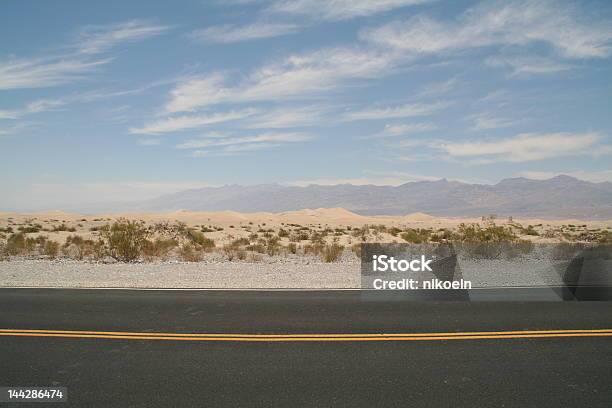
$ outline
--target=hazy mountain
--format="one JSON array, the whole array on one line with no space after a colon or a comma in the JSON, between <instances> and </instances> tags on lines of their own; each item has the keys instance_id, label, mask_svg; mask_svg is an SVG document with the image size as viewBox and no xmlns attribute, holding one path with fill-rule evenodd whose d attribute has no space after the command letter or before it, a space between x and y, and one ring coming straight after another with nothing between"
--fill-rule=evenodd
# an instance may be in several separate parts
<instances>
[{"instance_id":1,"label":"hazy mountain","mask_svg":"<svg viewBox=\"0 0 612 408\"><path fill-rule=\"evenodd\" d=\"M132 209L148 211L161 211L182 210L201 211L280 212L307 208L342 207L359 214L370 215L376 214L401 215L416 212L423 212L435 215L462 216L477 216L489 214L554 218L612 218L612 183L589 183L567 176L558 176L547 180L534 180L522 178L505 179L494 185L471 184L447 180L411 182L399 186L351 185L347 184L330 186L312 185L304 187L286 186L275 184L248 186L231 185L220 187L195 189L167 195L141 203Z\"/></svg>"}]
</instances>

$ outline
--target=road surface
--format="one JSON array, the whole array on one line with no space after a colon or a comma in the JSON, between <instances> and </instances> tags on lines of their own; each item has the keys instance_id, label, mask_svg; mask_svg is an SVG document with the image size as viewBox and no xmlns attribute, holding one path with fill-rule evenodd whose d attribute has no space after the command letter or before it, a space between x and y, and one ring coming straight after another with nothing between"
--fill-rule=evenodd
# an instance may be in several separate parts
<instances>
[{"instance_id":1,"label":"road surface","mask_svg":"<svg viewBox=\"0 0 612 408\"><path fill-rule=\"evenodd\" d=\"M472 407L477 406L532 407L611 407L612 398L612 316L611 302L414 302L400 298L381 299L359 291L195 291L77 290L51 289L0 289L0 386L68 386L68 403L52 405L97 407L322 406Z\"/></svg>"}]
</instances>

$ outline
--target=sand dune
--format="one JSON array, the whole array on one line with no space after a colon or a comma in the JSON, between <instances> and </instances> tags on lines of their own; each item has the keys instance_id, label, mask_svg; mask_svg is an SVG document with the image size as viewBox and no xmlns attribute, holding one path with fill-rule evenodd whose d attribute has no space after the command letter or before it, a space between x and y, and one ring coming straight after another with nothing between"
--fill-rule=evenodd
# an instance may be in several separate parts
<instances>
[{"instance_id":1,"label":"sand dune","mask_svg":"<svg viewBox=\"0 0 612 408\"><path fill-rule=\"evenodd\" d=\"M160 213L134 212L130 213L114 213L95 215L87 215L57 211L29 213L0 212L0 225L6 226L9 219L16 223L20 223L26 220L54 223L62 222L73 223L81 223L85 228L90 223L97 223L120 218L137 219L149 222L166 221L180 221L190 225L216 225L226 227L231 225L252 224L264 224L272 226L280 226L284 224L343 226L358 226L366 224L383 224L389 226L398 225L412 227L453 227L461 223L480 223L482 218L452 217L436 217L423 213L414 213L401 216L365 216L354 213L343 208L318 208L276 213L261 212L251 213L243 213L232 211L208 212L179 211ZM612 225L612 220L601 220L589 221L572 219L564 220L552 220L516 218L512 221L526 225L530 224L535 225L540 224L554 226L573 224L580 225L586 225L590 228L600 228ZM504 224L509 220L505 218L499 218L495 223Z\"/></svg>"}]
</instances>

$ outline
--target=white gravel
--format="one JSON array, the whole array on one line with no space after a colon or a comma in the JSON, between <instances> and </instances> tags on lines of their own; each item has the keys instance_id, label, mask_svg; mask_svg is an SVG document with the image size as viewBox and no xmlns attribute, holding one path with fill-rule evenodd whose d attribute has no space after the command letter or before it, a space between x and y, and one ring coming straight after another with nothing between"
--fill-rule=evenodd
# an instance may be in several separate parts
<instances>
[{"instance_id":1,"label":"white gravel","mask_svg":"<svg viewBox=\"0 0 612 408\"><path fill-rule=\"evenodd\" d=\"M226 262L171 263L108 264L61 260L54 261L21 259L0 262L0 286L11 287L29 286L36 287L117 287L140 288L357 288L360 284L359 263L325 263L319 262L305 263L289 263L285 262L267 263Z\"/></svg>"},{"instance_id":2,"label":"white gravel","mask_svg":"<svg viewBox=\"0 0 612 408\"><path fill-rule=\"evenodd\" d=\"M0 261L0 287L114 287L137 288L266 288L270 289L293 288L313 289L322 288L361 288L360 264L355 258L343 260L337 263L325 263L318 260L300 259L278 259L264 262L214 261L193 263L177 262L159 262L126 264L120 263L97 263L69 260L48 260L15 258L8 261ZM519 262L506 262L497 260L459 261L461 275L454 277L472 281L472 287L531 286L561 285L562 281L560 272L565 269L567 262L548 262L530 259ZM599 277L591 274L597 281L581 282L587 284L612 284L612 265L607 261L606 265L597 265Z\"/></svg>"}]
</instances>

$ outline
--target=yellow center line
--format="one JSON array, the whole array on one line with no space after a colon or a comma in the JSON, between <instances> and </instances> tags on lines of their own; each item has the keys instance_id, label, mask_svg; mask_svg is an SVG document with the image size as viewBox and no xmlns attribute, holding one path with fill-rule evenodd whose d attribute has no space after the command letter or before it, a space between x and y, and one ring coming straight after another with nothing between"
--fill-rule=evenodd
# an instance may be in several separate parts
<instances>
[{"instance_id":1,"label":"yellow center line","mask_svg":"<svg viewBox=\"0 0 612 408\"><path fill-rule=\"evenodd\" d=\"M544 338L565 337L612 337L612 329L538 330L478 332L413 333L355 333L301 334L242 334L220 333L172 333L138 332L92 331L48 330L24 329L0 329L0 336L82 338L144 340L216 341L281 342L294 342L355 341L407 341L430 340L461 340L494 339Z\"/></svg>"}]
</instances>

